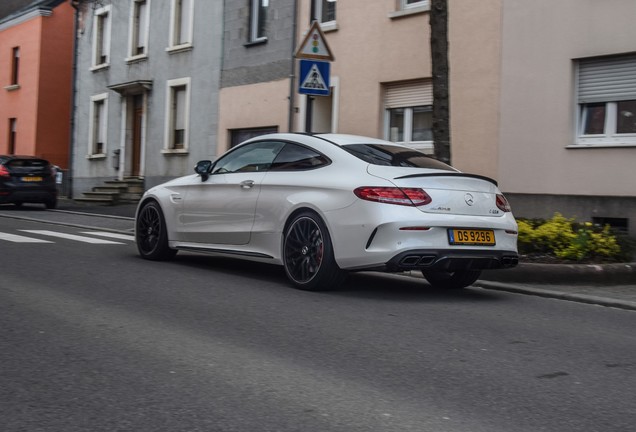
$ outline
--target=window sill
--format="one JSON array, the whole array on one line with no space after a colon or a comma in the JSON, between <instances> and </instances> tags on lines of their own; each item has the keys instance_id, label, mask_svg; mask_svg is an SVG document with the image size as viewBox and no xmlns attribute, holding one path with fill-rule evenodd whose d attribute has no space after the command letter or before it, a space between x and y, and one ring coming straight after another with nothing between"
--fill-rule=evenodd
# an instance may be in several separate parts
<instances>
[{"instance_id":1,"label":"window sill","mask_svg":"<svg viewBox=\"0 0 636 432\"><path fill-rule=\"evenodd\" d=\"M162 148L161 153L168 156L171 155L188 155L190 150L186 149L163 149Z\"/></svg>"},{"instance_id":2,"label":"window sill","mask_svg":"<svg viewBox=\"0 0 636 432\"><path fill-rule=\"evenodd\" d=\"M397 19L410 16L426 13L430 11L430 6L428 5L413 7L395 11L388 14L389 19Z\"/></svg>"},{"instance_id":3,"label":"window sill","mask_svg":"<svg viewBox=\"0 0 636 432\"><path fill-rule=\"evenodd\" d=\"M86 159L91 160L99 160L106 159L107 157L107 155L103 153L98 153L100 154L90 154L86 156Z\"/></svg>"},{"instance_id":4,"label":"window sill","mask_svg":"<svg viewBox=\"0 0 636 432\"><path fill-rule=\"evenodd\" d=\"M14 91L20 89L21 86L18 84L14 84L12 85L6 86L3 88L7 91Z\"/></svg>"},{"instance_id":5,"label":"window sill","mask_svg":"<svg viewBox=\"0 0 636 432\"><path fill-rule=\"evenodd\" d=\"M139 54L141 55L130 56L132 57L127 57L125 60L127 64L132 64L140 62L145 61L148 59L148 55L146 54Z\"/></svg>"},{"instance_id":6,"label":"window sill","mask_svg":"<svg viewBox=\"0 0 636 432\"><path fill-rule=\"evenodd\" d=\"M338 30L338 26L336 21L330 21L328 22L320 23L321 30L326 33L329 32L337 31Z\"/></svg>"},{"instance_id":7,"label":"window sill","mask_svg":"<svg viewBox=\"0 0 636 432\"><path fill-rule=\"evenodd\" d=\"M182 52L190 51L194 48L193 47L192 43L189 43L185 44L167 47L166 50L169 54L174 54Z\"/></svg>"},{"instance_id":8,"label":"window sill","mask_svg":"<svg viewBox=\"0 0 636 432\"><path fill-rule=\"evenodd\" d=\"M103 63L105 64L95 65L90 68L90 71L95 72L107 69L111 66L110 65L109 63Z\"/></svg>"},{"instance_id":9,"label":"window sill","mask_svg":"<svg viewBox=\"0 0 636 432\"><path fill-rule=\"evenodd\" d=\"M262 45L267 43L268 42L268 38L267 37L263 37L263 38L256 39L252 41L250 41L244 44L243 46L247 48L254 46Z\"/></svg>"},{"instance_id":10,"label":"window sill","mask_svg":"<svg viewBox=\"0 0 636 432\"><path fill-rule=\"evenodd\" d=\"M574 149L587 149L610 148L632 148L636 147L636 142L633 143L581 143L569 145L564 148L569 149L567 150Z\"/></svg>"}]
</instances>

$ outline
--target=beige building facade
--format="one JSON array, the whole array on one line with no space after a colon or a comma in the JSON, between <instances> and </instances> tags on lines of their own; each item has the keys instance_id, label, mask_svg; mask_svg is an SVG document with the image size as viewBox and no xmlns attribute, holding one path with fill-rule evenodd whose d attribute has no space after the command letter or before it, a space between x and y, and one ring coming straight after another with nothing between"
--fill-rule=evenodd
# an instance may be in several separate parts
<instances>
[{"instance_id":1,"label":"beige building facade","mask_svg":"<svg viewBox=\"0 0 636 432\"><path fill-rule=\"evenodd\" d=\"M498 177L508 195L516 214L531 217L549 217L556 211L581 220L612 224L636 235L636 99L636 27L634 23L636 4L633 0L617 0L610 2L567 0L539 0L531 2L504 0L502 4L500 109L499 134L495 138L498 143Z\"/></svg>"},{"instance_id":2,"label":"beige building facade","mask_svg":"<svg viewBox=\"0 0 636 432\"><path fill-rule=\"evenodd\" d=\"M549 218L556 212L585 221L608 223L636 235L636 133L636 27L632 22L636 14L636 1L615 0L610 8L603 2L589 0L538 0L531 2L515 0L487 0L476 3L464 0L448 0L452 164L459 169L496 178L518 217ZM428 0L350 0L344 1L300 0L295 3L294 50L303 39L313 18L318 20L335 60L331 62L331 96L315 96L312 103L311 132L351 133L391 139L432 153L432 83ZM251 127L283 131L307 131L307 96L298 94L298 64L296 59L289 77L220 89L219 154L231 146L231 131Z\"/></svg>"}]
</instances>

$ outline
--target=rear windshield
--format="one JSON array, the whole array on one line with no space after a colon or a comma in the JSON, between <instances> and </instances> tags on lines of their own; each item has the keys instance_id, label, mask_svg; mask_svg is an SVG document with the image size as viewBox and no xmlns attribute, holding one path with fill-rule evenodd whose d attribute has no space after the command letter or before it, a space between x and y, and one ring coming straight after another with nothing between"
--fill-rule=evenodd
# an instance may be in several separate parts
<instances>
[{"instance_id":1,"label":"rear windshield","mask_svg":"<svg viewBox=\"0 0 636 432\"><path fill-rule=\"evenodd\" d=\"M377 144L351 144L342 146L346 151L368 163L376 165L423 168L453 171L458 171L446 164L430 157L423 153L414 149L406 148L397 146Z\"/></svg>"},{"instance_id":2,"label":"rear windshield","mask_svg":"<svg viewBox=\"0 0 636 432\"><path fill-rule=\"evenodd\" d=\"M40 167L45 167L49 164L46 160L38 159L15 159L10 161L7 165L8 165L14 168L21 167L30 168Z\"/></svg>"}]
</instances>

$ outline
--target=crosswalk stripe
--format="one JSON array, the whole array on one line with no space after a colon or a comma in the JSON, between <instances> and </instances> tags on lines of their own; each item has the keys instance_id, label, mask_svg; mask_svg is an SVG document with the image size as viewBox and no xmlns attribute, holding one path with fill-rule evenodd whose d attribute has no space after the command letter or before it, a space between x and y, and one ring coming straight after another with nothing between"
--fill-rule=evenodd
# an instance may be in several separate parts
<instances>
[{"instance_id":1,"label":"crosswalk stripe","mask_svg":"<svg viewBox=\"0 0 636 432\"><path fill-rule=\"evenodd\" d=\"M110 238L123 240L134 241L135 237L131 235L128 235L108 232L98 231L85 231L81 234L86 234L93 235Z\"/></svg>"},{"instance_id":2,"label":"crosswalk stripe","mask_svg":"<svg viewBox=\"0 0 636 432\"><path fill-rule=\"evenodd\" d=\"M82 236L75 235L52 231L44 230L19 230L21 231L36 234L67 239L88 243L95 244L124 244L124 243L101 239Z\"/></svg>"},{"instance_id":3,"label":"crosswalk stripe","mask_svg":"<svg viewBox=\"0 0 636 432\"><path fill-rule=\"evenodd\" d=\"M0 233L0 240L4 240L17 243L52 243L51 241L23 236L7 233Z\"/></svg>"}]
</instances>

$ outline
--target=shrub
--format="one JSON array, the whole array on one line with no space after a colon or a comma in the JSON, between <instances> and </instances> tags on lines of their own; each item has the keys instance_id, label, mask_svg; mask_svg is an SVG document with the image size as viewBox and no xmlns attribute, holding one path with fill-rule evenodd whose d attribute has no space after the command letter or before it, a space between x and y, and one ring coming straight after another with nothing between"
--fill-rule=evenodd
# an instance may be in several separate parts
<instances>
[{"instance_id":1,"label":"shrub","mask_svg":"<svg viewBox=\"0 0 636 432\"><path fill-rule=\"evenodd\" d=\"M578 224L572 219L568 219L556 212L553 217L546 221L540 221L518 220L519 230L518 245L521 254L546 254L563 260L584 261L620 261L626 258L616 237L612 232L609 226L601 227L589 223Z\"/></svg>"}]
</instances>

